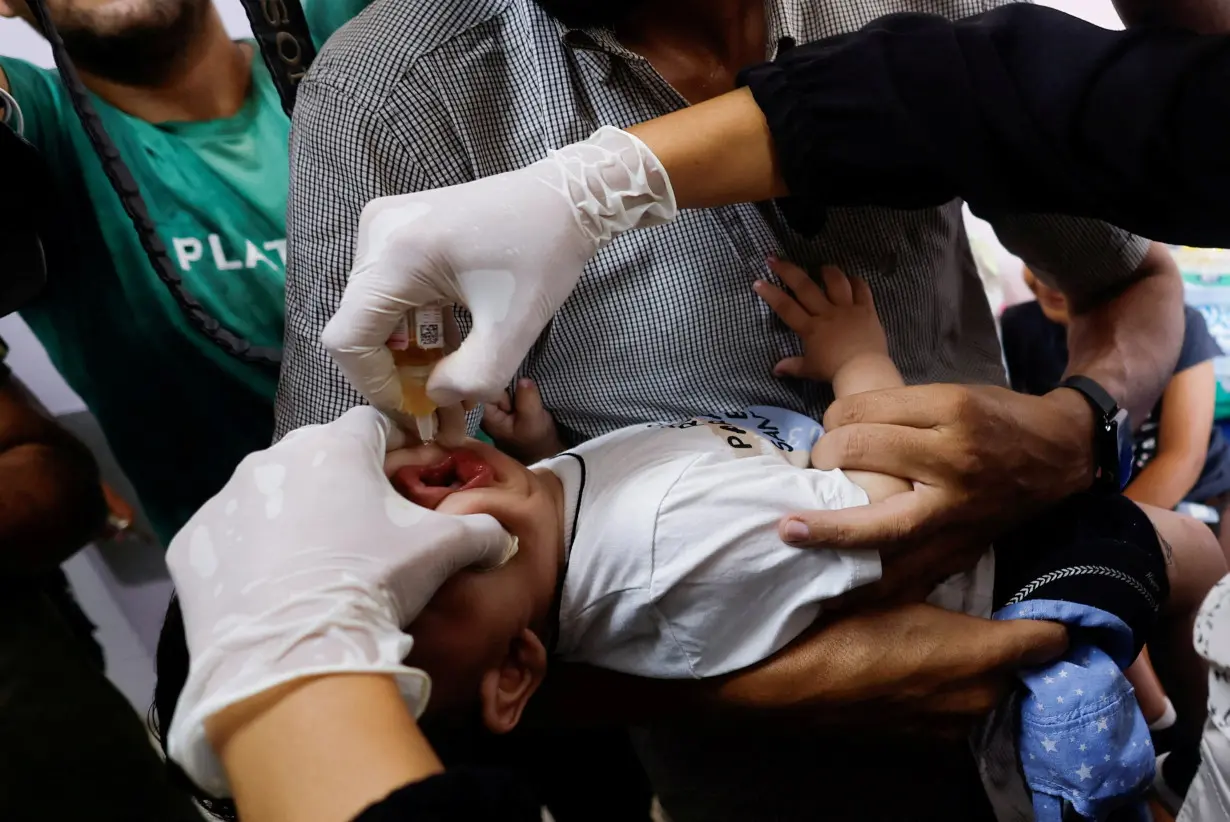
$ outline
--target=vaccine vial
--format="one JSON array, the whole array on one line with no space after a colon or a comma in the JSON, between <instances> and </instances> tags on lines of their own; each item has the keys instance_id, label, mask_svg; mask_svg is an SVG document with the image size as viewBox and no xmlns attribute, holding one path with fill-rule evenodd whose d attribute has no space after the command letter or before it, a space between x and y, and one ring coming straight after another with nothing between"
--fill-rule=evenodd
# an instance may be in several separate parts
<instances>
[{"instance_id":1,"label":"vaccine vial","mask_svg":"<svg viewBox=\"0 0 1230 822\"><path fill-rule=\"evenodd\" d=\"M434 437L436 430L436 406L427 395L426 385L433 366L445 355L444 340L443 309L439 307L418 307L411 316L404 317L387 344L392 353L402 390L401 411L415 419L421 439L426 443Z\"/></svg>"}]
</instances>

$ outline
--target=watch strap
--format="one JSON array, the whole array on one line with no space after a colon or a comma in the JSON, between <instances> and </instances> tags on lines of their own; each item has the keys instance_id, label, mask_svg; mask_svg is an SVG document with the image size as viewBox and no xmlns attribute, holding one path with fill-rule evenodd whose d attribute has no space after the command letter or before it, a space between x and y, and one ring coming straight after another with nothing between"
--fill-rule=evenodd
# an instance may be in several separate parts
<instances>
[{"instance_id":1,"label":"watch strap","mask_svg":"<svg viewBox=\"0 0 1230 822\"><path fill-rule=\"evenodd\" d=\"M1060 383L1059 387L1072 389L1082 394L1104 424L1112 420L1119 410L1118 404L1112 396L1095 381L1087 377L1079 375L1074 375L1066 378Z\"/></svg>"},{"instance_id":2,"label":"watch strap","mask_svg":"<svg viewBox=\"0 0 1230 822\"><path fill-rule=\"evenodd\" d=\"M1114 430L1114 420L1119 411L1119 405L1112 396L1093 379L1078 374L1064 379L1058 387L1076 391L1087 401L1095 415L1095 422L1093 447L1095 463L1094 487L1116 492L1120 491L1119 465L1120 459L1117 434Z\"/></svg>"}]
</instances>

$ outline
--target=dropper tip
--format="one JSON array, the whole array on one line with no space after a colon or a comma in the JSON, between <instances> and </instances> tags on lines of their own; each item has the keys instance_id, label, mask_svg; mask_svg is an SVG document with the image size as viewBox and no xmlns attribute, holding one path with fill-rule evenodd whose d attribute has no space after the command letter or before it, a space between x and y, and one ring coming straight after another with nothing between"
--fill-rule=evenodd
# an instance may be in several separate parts
<instances>
[{"instance_id":1,"label":"dropper tip","mask_svg":"<svg viewBox=\"0 0 1230 822\"><path fill-rule=\"evenodd\" d=\"M436 432L436 415L433 413L428 415L420 416L415 417L417 426L421 441L425 443L434 439Z\"/></svg>"}]
</instances>

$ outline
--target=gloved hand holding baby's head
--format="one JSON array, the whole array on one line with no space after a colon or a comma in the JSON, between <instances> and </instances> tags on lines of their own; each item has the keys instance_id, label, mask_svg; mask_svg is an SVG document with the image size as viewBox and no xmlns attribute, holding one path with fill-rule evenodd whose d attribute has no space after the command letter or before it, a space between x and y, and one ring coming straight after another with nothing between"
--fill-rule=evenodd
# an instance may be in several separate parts
<instances>
[{"instance_id":1,"label":"gloved hand holding baby's head","mask_svg":"<svg viewBox=\"0 0 1230 822\"><path fill-rule=\"evenodd\" d=\"M518 553L502 566L491 570L467 569L453 574L406 630L415 640L406 664L425 670L433 680L433 693L424 718L428 726L481 723L496 734L512 731L546 674L548 647L554 634L565 553L563 491L558 478L548 470L531 470L486 442L467 440L457 448L443 448L432 443L393 451L386 458L385 471L397 492L418 505L446 514L489 514L518 540Z\"/></svg>"}]
</instances>

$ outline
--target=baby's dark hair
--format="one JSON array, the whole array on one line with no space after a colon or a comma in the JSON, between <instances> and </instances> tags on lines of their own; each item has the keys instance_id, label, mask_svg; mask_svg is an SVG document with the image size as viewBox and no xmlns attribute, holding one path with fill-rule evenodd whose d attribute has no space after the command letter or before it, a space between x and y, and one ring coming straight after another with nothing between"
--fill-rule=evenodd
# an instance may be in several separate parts
<instances>
[{"instance_id":1,"label":"baby's dark hair","mask_svg":"<svg viewBox=\"0 0 1230 822\"><path fill-rule=\"evenodd\" d=\"M187 680L189 668L189 656L182 613L177 597L173 596L169 604L160 635L155 659L156 679L153 704L148 717L150 729L161 745L163 753L167 754L167 732L172 721L178 700ZM177 764L168 757L166 761L171 783L187 792L209 813L216 818L233 822L238 819L236 807L232 801L211 796L200 789Z\"/></svg>"}]
</instances>

